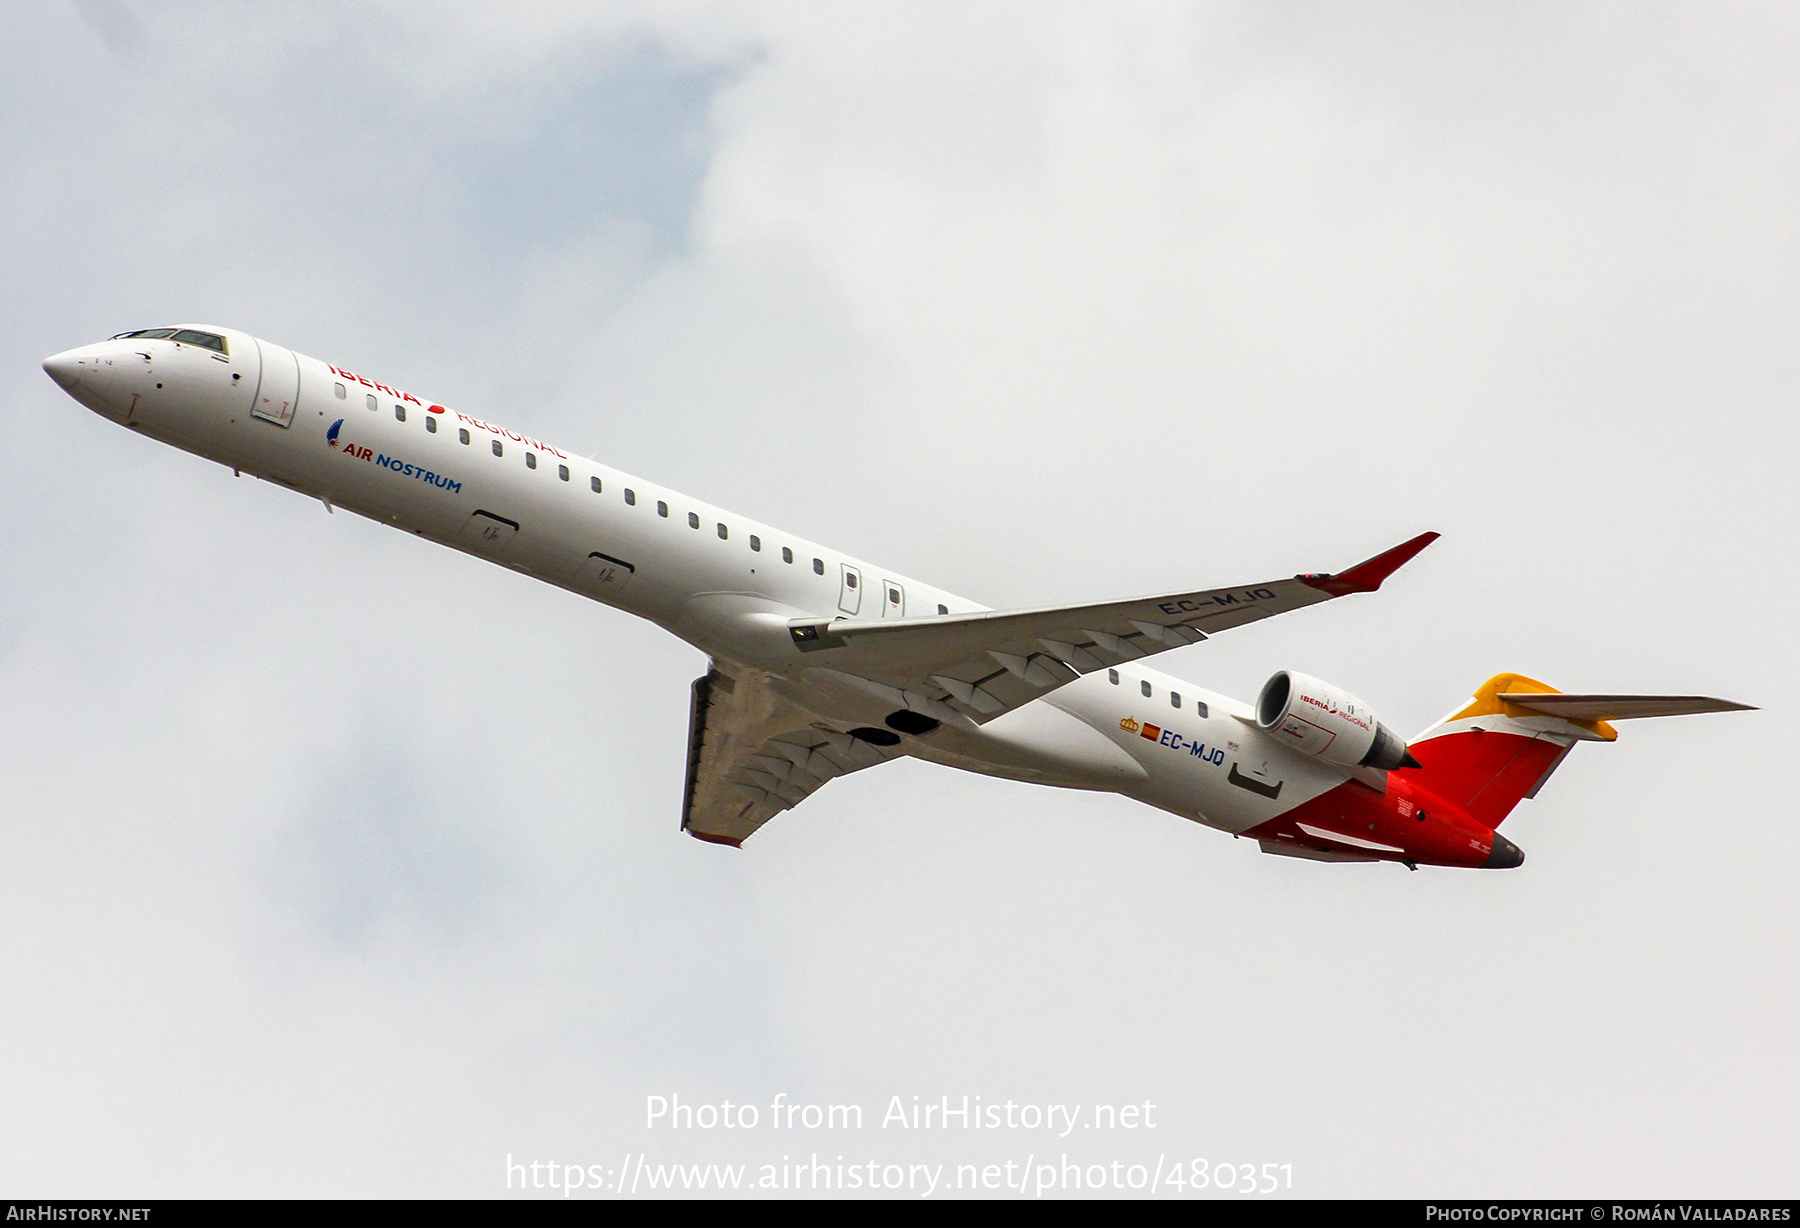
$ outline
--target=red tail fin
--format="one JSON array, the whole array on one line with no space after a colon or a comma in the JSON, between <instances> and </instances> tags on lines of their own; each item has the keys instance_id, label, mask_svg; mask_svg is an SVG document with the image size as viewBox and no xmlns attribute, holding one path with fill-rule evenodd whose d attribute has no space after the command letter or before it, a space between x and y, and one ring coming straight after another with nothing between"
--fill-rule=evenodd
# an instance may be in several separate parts
<instances>
[{"instance_id":1,"label":"red tail fin","mask_svg":"<svg viewBox=\"0 0 1800 1228\"><path fill-rule=\"evenodd\" d=\"M1502 673L1482 685L1471 702L1408 744L1421 769L1405 769L1408 778L1445 800L1464 808L1471 816L1491 827L1498 827L1521 799L1533 797L1578 740L1613 741L1617 733L1603 721L1575 721L1534 712L1504 698L1500 694L1557 694L1554 688L1520 675Z\"/></svg>"}]
</instances>

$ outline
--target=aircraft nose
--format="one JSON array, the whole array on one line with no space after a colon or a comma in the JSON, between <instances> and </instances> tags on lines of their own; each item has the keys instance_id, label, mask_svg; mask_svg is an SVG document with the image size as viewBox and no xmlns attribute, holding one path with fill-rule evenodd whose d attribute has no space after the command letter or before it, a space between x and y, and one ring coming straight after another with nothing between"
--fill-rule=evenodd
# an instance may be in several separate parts
<instances>
[{"instance_id":1,"label":"aircraft nose","mask_svg":"<svg viewBox=\"0 0 1800 1228\"><path fill-rule=\"evenodd\" d=\"M1493 838L1493 842L1489 856L1484 864L1484 868L1496 868L1500 869L1515 868L1523 864L1524 856L1522 850L1505 837L1496 832Z\"/></svg>"},{"instance_id":2,"label":"aircraft nose","mask_svg":"<svg viewBox=\"0 0 1800 1228\"><path fill-rule=\"evenodd\" d=\"M72 350L48 357L42 363L43 370L66 392L72 389L83 373L78 352Z\"/></svg>"}]
</instances>

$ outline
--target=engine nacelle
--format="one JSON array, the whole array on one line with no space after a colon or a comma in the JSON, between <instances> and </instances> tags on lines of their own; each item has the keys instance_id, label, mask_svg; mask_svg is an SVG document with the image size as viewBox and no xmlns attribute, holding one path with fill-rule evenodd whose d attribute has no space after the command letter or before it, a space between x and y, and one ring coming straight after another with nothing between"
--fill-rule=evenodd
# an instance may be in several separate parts
<instances>
[{"instance_id":1,"label":"engine nacelle","mask_svg":"<svg viewBox=\"0 0 1800 1228\"><path fill-rule=\"evenodd\" d=\"M1267 682L1260 693L1256 710L1257 726L1289 748L1301 754L1344 767L1362 766L1385 770L1405 766L1417 767L1404 742L1378 721L1362 701L1318 679L1292 671L1280 671Z\"/></svg>"}]
</instances>

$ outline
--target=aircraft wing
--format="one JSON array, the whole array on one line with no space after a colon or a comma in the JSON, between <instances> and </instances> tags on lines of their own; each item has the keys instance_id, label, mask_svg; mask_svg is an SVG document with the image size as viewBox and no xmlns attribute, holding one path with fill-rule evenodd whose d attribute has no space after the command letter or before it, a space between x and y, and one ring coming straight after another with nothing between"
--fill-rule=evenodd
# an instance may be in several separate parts
<instances>
[{"instance_id":1,"label":"aircraft wing","mask_svg":"<svg viewBox=\"0 0 1800 1228\"><path fill-rule=\"evenodd\" d=\"M1370 592L1440 535L1427 532L1339 574L1310 574L1256 584L1090 605L976 613L890 621L857 621L804 618L789 620L789 633L811 665L839 671L889 687L904 706L929 713L934 704L946 704L980 724L1040 697L1083 674L1203 640L1216 632L1355 592Z\"/></svg>"},{"instance_id":2,"label":"aircraft wing","mask_svg":"<svg viewBox=\"0 0 1800 1228\"><path fill-rule=\"evenodd\" d=\"M682 829L702 840L736 846L776 814L798 804L832 778L899 757L897 752L812 723L814 718L773 691L759 675L747 671L734 677L712 669L693 684Z\"/></svg>"}]
</instances>

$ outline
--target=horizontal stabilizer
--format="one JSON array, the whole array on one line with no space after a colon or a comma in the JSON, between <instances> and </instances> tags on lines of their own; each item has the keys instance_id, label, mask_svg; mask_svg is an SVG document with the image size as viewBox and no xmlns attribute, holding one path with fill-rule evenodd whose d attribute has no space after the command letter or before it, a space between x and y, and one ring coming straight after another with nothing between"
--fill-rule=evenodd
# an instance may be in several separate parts
<instances>
[{"instance_id":1,"label":"horizontal stabilizer","mask_svg":"<svg viewBox=\"0 0 1800 1228\"><path fill-rule=\"evenodd\" d=\"M1602 721L1734 711L1757 710L1752 706L1711 697L1501 692L1497 699L1539 713L1572 721Z\"/></svg>"}]
</instances>

